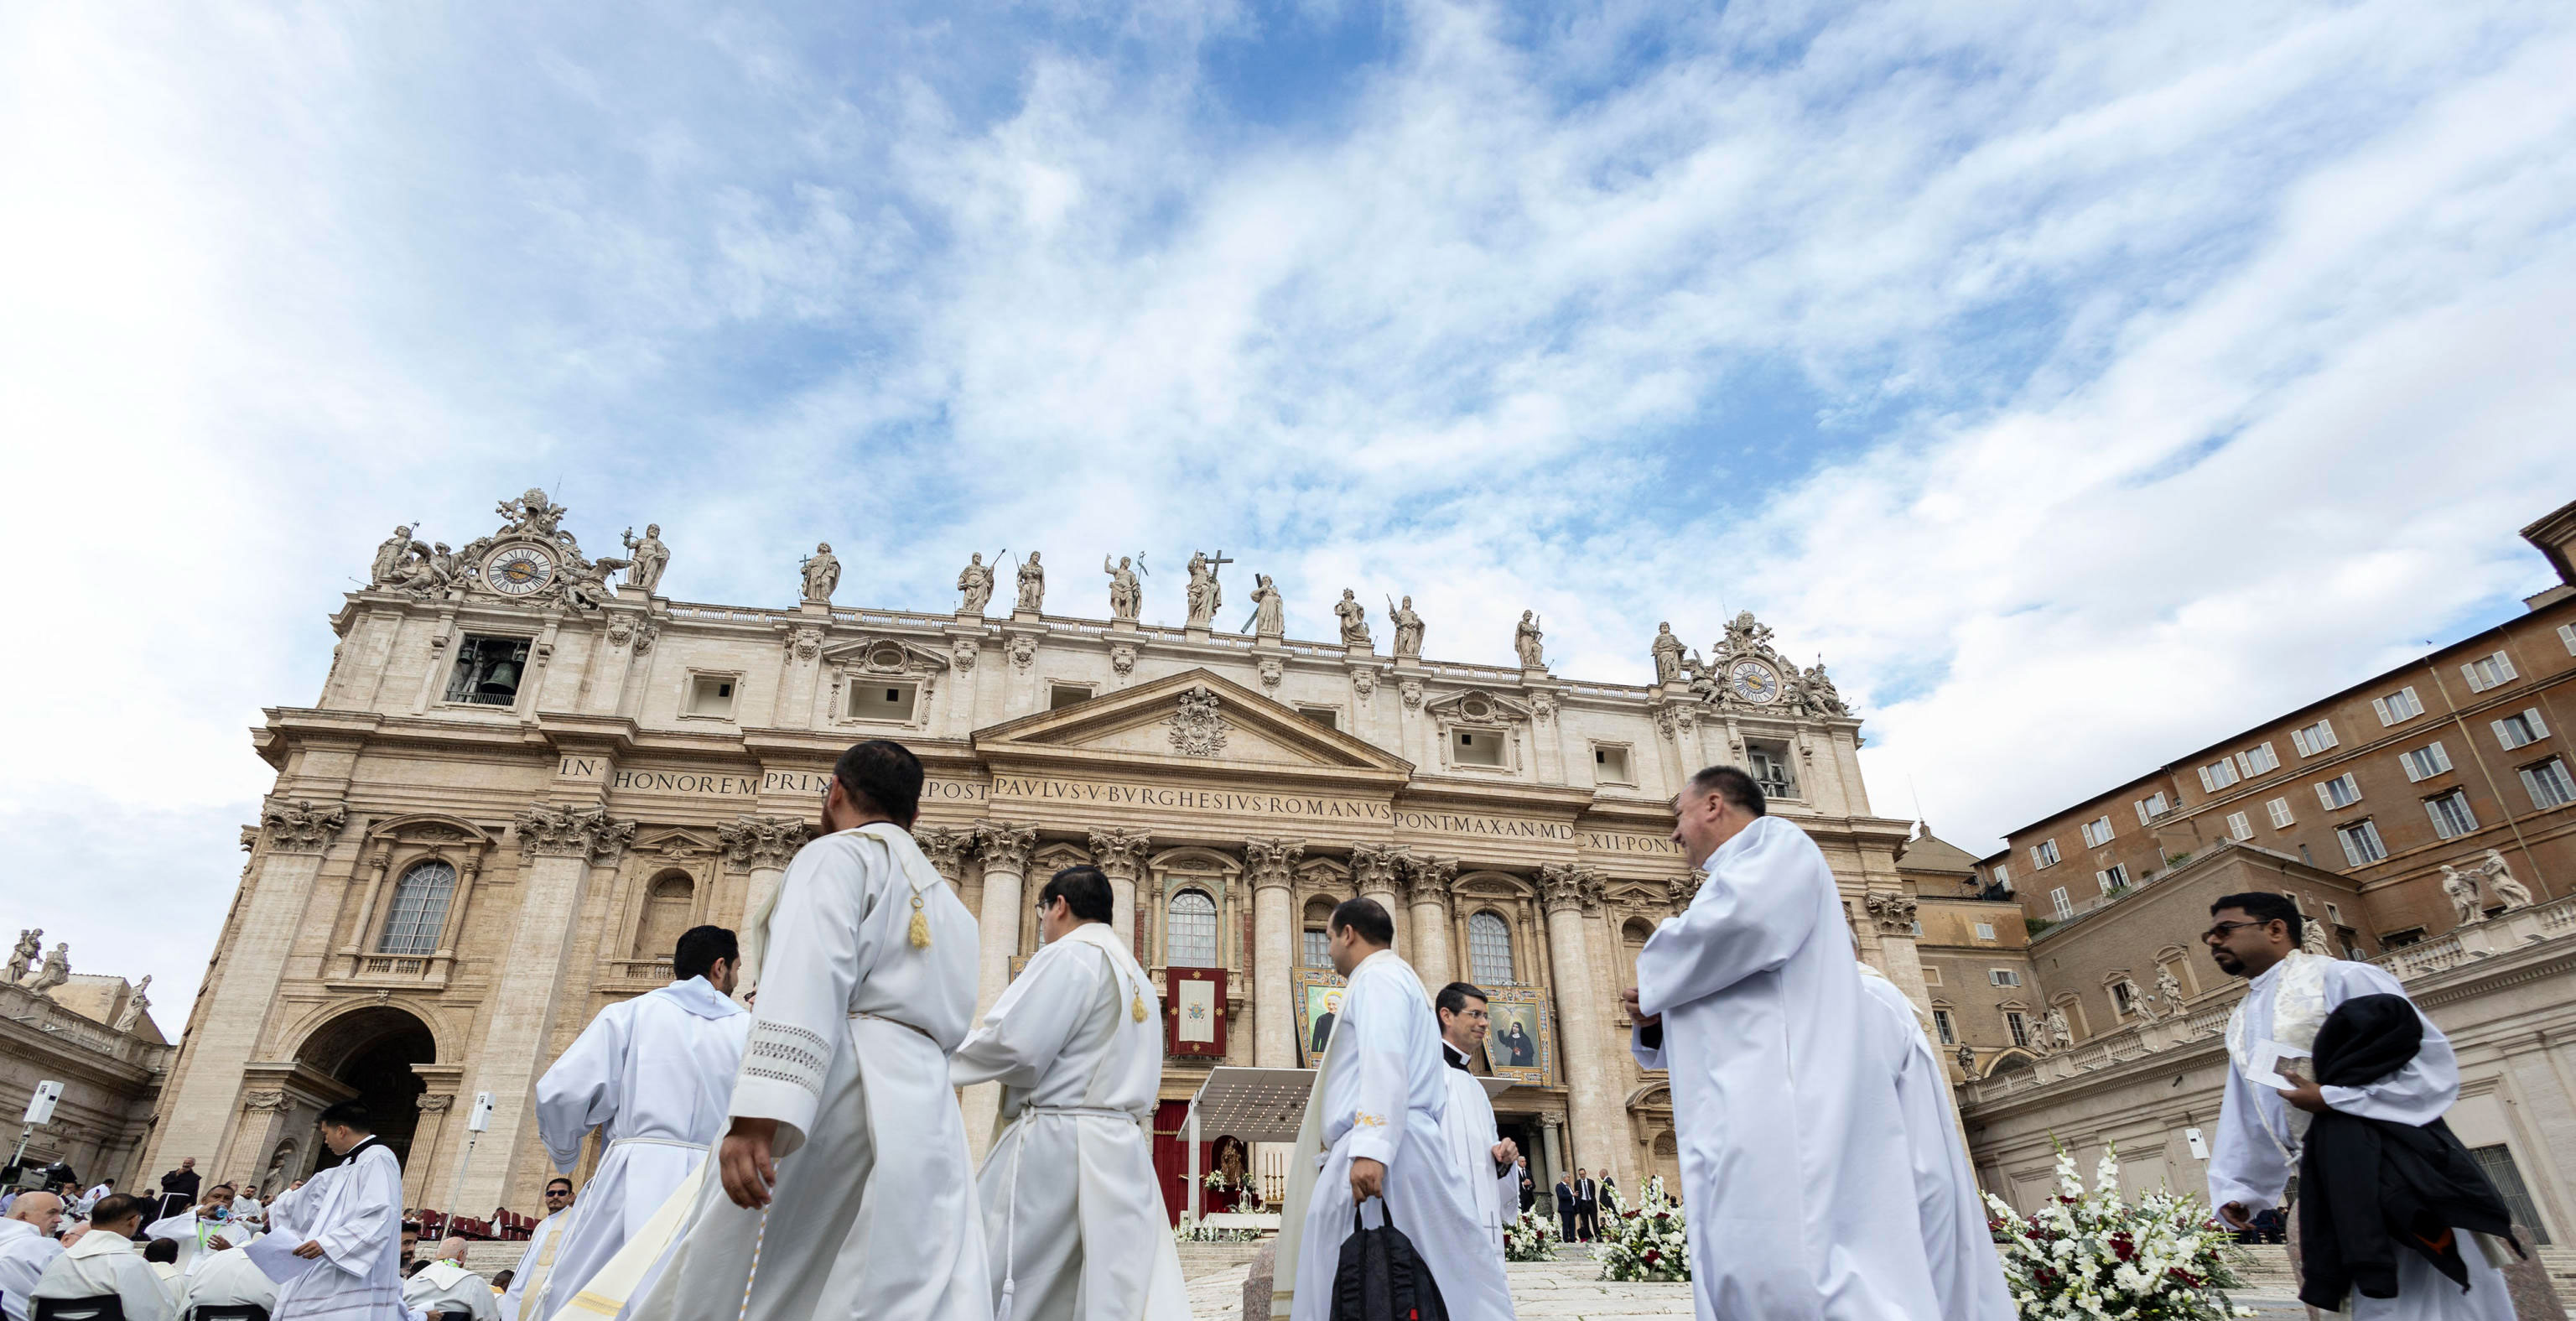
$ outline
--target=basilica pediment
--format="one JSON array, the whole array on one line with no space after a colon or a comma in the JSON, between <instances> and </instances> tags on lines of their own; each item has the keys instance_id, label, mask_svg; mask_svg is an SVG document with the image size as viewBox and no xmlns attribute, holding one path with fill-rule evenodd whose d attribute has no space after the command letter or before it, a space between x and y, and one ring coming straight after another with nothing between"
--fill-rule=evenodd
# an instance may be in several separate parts
<instances>
[{"instance_id":1,"label":"basilica pediment","mask_svg":"<svg viewBox=\"0 0 2576 1321\"><path fill-rule=\"evenodd\" d=\"M1412 774L1412 764L1356 737L1316 723L1268 697L1200 668L984 729L972 736L978 753L990 764L1022 760L1206 770L1239 767L1284 775L1350 776L1399 783Z\"/></svg>"}]
</instances>

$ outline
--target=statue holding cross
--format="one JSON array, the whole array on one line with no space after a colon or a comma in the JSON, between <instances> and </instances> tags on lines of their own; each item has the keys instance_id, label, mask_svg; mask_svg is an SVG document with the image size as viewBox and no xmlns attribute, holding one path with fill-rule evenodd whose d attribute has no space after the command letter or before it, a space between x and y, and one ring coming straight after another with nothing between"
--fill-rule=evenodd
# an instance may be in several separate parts
<instances>
[{"instance_id":1,"label":"statue holding cross","mask_svg":"<svg viewBox=\"0 0 2576 1321\"><path fill-rule=\"evenodd\" d=\"M1221 605L1221 586L1217 574L1223 564L1235 562L1225 557L1221 549L1213 556L1195 551L1188 562L1189 583L1187 587L1188 627L1210 628L1216 611Z\"/></svg>"}]
</instances>

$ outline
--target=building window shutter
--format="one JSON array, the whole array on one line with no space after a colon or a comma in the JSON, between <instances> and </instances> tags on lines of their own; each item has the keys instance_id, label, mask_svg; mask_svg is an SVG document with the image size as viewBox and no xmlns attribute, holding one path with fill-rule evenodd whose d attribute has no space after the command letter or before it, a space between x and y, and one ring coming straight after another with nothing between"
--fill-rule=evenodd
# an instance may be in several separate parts
<instances>
[{"instance_id":1,"label":"building window shutter","mask_svg":"<svg viewBox=\"0 0 2576 1321\"><path fill-rule=\"evenodd\" d=\"M2549 729L2540 710L2535 708L2526 710L2522 713L2525 720L2530 727L2534 740L2549 737Z\"/></svg>"},{"instance_id":2,"label":"building window shutter","mask_svg":"<svg viewBox=\"0 0 2576 1321\"><path fill-rule=\"evenodd\" d=\"M2475 663L2460 665L2461 672L2472 692L2483 691L2486 686L2478 672L2478 668Z\"/></svg>"},{"instance_id":3,"label":"building window shutter","mask_svg":"<svg viewBox=\"0 0 2576 1321\"><path fill-rule=\"evenodd\" d=\"M2436 740L2425 750L2430 774L2437 774L2450 771L2453 767L2442 742Z\"/></svg>"},{"instance_id":4,"label":"building window shutter","mask_svg":"<svg viewBox=\"0 0 2576 1321\"><path fill-rule=\"evenodd\" d=\"M2133 803L2133 807L2139 820L2142 825L2148 824L2150 819L2144 800L2139 800Z\"/></svg>"},{"instance_id":5,"label":"building window shutter","mask_svg":"<svg viewBox=\"0 0 2576 1321\"><path fill-rule=\"evenodd\" d=\"M2313 786L2323 808L2329 811L2333 810L2336 805L2327 782L2322 782Z\"/></svg>"},{"instance_id":6,"label":"building window shutter","mask_svg":"<svg viewBox=\"0 0 2576 1321\"><path fill-rule=\"evenodd\" d=\"M2227 820L2231 836L2239 841L2250 839L2253 833L2248 814L2244 812L2229 813Z\"/></svg>"},{"instance_id":7,"label":"building window shutter","mask_svg":"<svg viewBox=\"0 0 2576 1321\"><path fill-rule=\"evenodd\" d=\"M2518 678L2518 672L2506 652L2500 650L2493 654L2491 659L2501 679L2509 681Z\"/></svg>"},{"instance_id":8,"label":"building window shutter","mask_svg":"<svg viewBox=\"0 0 2576 1321\"><path fill-rule=\"evenodd\" d=\"M2571 655L2576 655L2576 624L2558 626L2557 632L2563 644Z\"/></svg>"},{"instance_id":9,"label":"building window shutter","mask_svg":"<svg viewBox=\"0 0 2576 1321\"><path fill-rule=\"evenodd\" d=\"M2388 726L2395 723L2389 704L2385 698L2373 698L2372 705L2378 719L2383 726Z\"/></svg>"},{"instance_id":10,"label":"building window shutter","mask_svg":"<svg viewBox=\"0 0 2576 1321\"><path fill-rule=\"evenodd\" d=\"M2213 791L2215 787L2208 766L2199 768L2198 774L2205 793Z\"/></svg>"},{"instance_id":11,"label":"building window shutter","mask_svg":"<svg viewBox=\"0 0 2576 1321\"><path fill-rule=\"evenodd\" d=\"M2294 818L2286 798L2276 798L2269 801L2267 805L2272 825L2276 828L2285 828L2293 823Z\"/></svg>"},{"instance_id":12,"label":"building window shutter","mask_svg":"<svg viewBox=\"0 0 2576 1321\"><path fill-rule=\"evenodd\" d=\"M2491 727L2501 748L2511 750L2521 745L2505 720L2500 719L2491 721Z\"/></svg>"}]
</instances>

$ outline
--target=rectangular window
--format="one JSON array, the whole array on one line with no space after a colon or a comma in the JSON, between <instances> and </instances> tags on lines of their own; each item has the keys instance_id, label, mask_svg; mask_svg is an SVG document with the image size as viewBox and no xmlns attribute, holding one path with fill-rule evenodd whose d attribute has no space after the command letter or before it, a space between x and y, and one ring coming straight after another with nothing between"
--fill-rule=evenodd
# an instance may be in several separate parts
<instances>
[{"instance_id":1,"label":"rectangular window","mask_svg":"<svg viewBox=\"0 0 2576 1321\"><path fill-rule=\"evenodd\" d=\"M2576 625L2562 625L2557 628L2557 633L2562 643L2571 655L2576 655Z\"/></svg>"},{"instance_id":2,"label":"rectangular window","mask_svg":"<svg viewBox=\"0 0 2576 1321\"><path fill-rule=\"evenodd\" d=\"M2249 778L2277 769L2280 763L2272 744L2268 742L2236 755L2238 766L2245 776Z\"/></svg>"},{"instance_id":3,"label":"rectangular window","mask_svg":"<svg viewBox=\"0 0 2576 1321\"><path fill-rule=\"evenodd\" d=\"M530 639L466 635L458 645L457 657L444 700L448 702L513 707L527 666Z\"/></svg>"},{"instance_id":4,"label":"rectangular window","mask_svg":"<svg viewBox=\"0 0 2576 1321\"><path fill-rule=\"evenodd\" d=\"M1976 938L1990 941L1996 939L1996 929L1993 923L1978 922L1974 924Z\"/></svg>"},{"instance_id":5,"label":"rectangular window","mask_svg":"<svg viewBox=\"0 0 2576 1321\"><path fill-rule=\"evenodd\" d=\"M1049 710L1062 709L1090 700L1094 691L1089 685L1059 684L1050 685Z\"/></svg>"},{"instance_id":6,"label":"rectangular window","mask_svg":"<svg viewBox=\"0 0 2576 1321\"><path fill-rule=\"evenodd\" d=\"M2520 769L2520 776L2535 809L2548 809L2576 802L2576 780L2572 780L2565 758L2554 757L2538 764Z\"/></svg>"},{"instance_id":7,"label":"rectangular window","mask_svg":"<svg viewBox=\"0 0 2576 1321\"><path fill-rule=\"evenodd\" d=\"M1338 728L1338 709L1331 707L1318 707L1308 706L1298 708L1299 715L1305 719L1324 728L1331 729Z\"/></svg>"},{"instance_id":8,"label":"rectangular window","mask_svg":"<svg viewBox=\"0 0 2576 1321\"><path fill-rule=\"evenodd\" d=\"M2068 891L2064 886L2050 890L2052 907L2058 919L2063 920L2074 915L2074 908Z\"/></svg>"},{"instance_id":9,"label":"rectangular window","mask_svg":"<svg viewBox=\"0 0 2576 1321\"><path fill-rule=\"evenodd\" d=\"M1502 735L1499 731L1459 730L1454 733L1453 756L1456 764L1496 767L1504 765Z\"/></svg>"},{"instance_id":10,"label":"rectangular window","mask_svg":"<svg viewBox=\"0 0 2576 1321\"><path fill-rule=\"evenodd\" d=\"M2474 832L2478 827L2464 790L2455 789L2447 793L2426 800L2426 807L2437 834L2445 840Z\"/></svg>"},{"instance_id":11,"label":"rectangular window","mask_svg":"<svg viewBox=\"0 0 2576 1321\"><path fill-rule=\"evenodd\" d=\"M2338 827L2336 833L2341 841L2349 866L2358 867L2385 860L2387 852L2373 821L2365 819L2351 825Z\"/></svg>"},{"instance_id":12,"label":"rectangular window","mask_svg":"<svg viewBox=\"0 0 2576 1321\"><path fill-rule=\"evenodd\" d=\"M2337 740L2329 719L2321 719L2313 724L2293 731L2292 736L2294 746L2301 756L2313 756L2337 746Z\"/></svg>"},{"instance_id":13,"label":"rectangular window","mask_svg":"<svg viewBox=\"0 0 2576 1321\"><path fill-rule=\"evenodd\" d=\"M2133 1012L2135 1008L2130 989L2130 983L2123 981L2111 983L2109 988L2114 1005L2116 1015L2125 1016Z\"/></svg>"},{"instance_id":14,"label":"rectangular window","mask_svg":"<svg viewBox=\"0 0 2576 1321\"><path fill-rule=\"evenodd\" d=\"M849 687L846 715L853 719L904 723L914 719L918 686L909 683L889 684L870 680L852 682Z\"/></svg>"},{"instance_id":15,"label":"rectangular window","mask_svg":"<svg viewBox=\"0 0 2576 1321\"><path fill-rule=\"evenodd\" d=\"M2437 741L2423 748L2401 754L2401 763L2410 781L2420 781L2452 770L2452 764L2441 742Z\"/></svg>"},{"instance_id":16,"label":"rectangular window","mask_svg":"<svg viewBox=\"0 0 2576 1321\"><path fill-rule=\"evenodd\" d=\"M1631 767L1630 750L1627 746L1595 744L1593 748L1595 758L1596 780L1600 782L1632 785L1636 783Z\"/></svg>"},{"instance_id":17,"label":"rectangular window","mask_svg":"<svg viewBox=\"0 0 2576 1321\"><path fill-rule=\"evenodd\" d=\"M736 679L727 676L699 675L691 679L687 710L690 715L722 717L731 715L734 705Z\"/></svg>"},{"instance_id":18,"label":"rectangular window","mask_svg":"<svg viewBox=\"0 0 2576 1321\"><path fill-rule=\"evenodd\" d=\"M1789 749L1785 743L1767 743L1748 740L1746 746L1748 768L1765 795L1770 798L1793 799L1797 798L1797 789L1790 767Z\"/></svg>"},{"instance_id":19,"label":"rectangular window","mask_svg":"<svg viewBox=\"0 0 2576 1321\"><path fill-rule=\"evenodd\" d=\"M1957 1045L1957 1041L1954 1024L1949 1010L1936 1008L1932 1011L1934 1023L1939 1042L1945 1046Z\"/></svg>"},{"instance_id":20,"label":"rectangular window","mask_svg":"<svg viewBox=\"0 0 2576 1321\"><path fill-rule=\"evenodd\" d=\"M2234 784L2239 777L2235 764L2231 759L2223 759L2218 762L2200 767L2199 776L2205 791L2214 792Z\"/></svg>"},{"instance_id":21,"label":"rectangular window","mask_svg":"<svg viewBox=\"0 0 2576 1321\"><path fill-rule=\"evenodd\" d=\"M2518 678L2518 673L2505 652L2497 651L2489 656L2464 664L2460 668L2472 691L2484 691Z\"/></svg>"},{"instance_id":22,"label":"rectangular window","mask_svg":"<svg viewBox=\"0 0 2576 1321\"><path fill-rule=\"evenodd\" d=\"M2170 803L2166 794L2160 791L2136 802L2135 806L2140 822L2144 824L2167 813L2170 809Z\"/></svg>"},{"instance_id":23,"label":"rectangular window","mask_svg":"<svg viewBox=\"0 0 2576 1321\"><path fill-rule=\"evenodd\" d=\"M2508 1208L2513 1220L2529 1228L2536 1242L2546 1246L2551 1242L2534 1201L2507 1146L2502 1143L2470 1149L2469 1153Z\"/></svg>"},{"instance_id":24,"label":"rectangular window","mask_svg":"<svg viewBox=\"0 0 2576 1321\"><path fill-rule=\"evenodd\" d=\"M2330 780L2318 783L2315 788L2322 805L2329 810L2337 810L2360 801L2362 796L2353 773L2348 772Z\"/></svg>"},{"instance_id":25,"label":"rectangular window","mask_svg":"<svg viewBox=\"0 0 2576 1321\"><path fill-rule=\"evenodd\" d=\"M2373 708L2383 726L2393 725L2422 714L2424 709L2413 686L2409 686L2387 696L2373 699Z\"/></svg>"},{"instance_id":26,"label":"rectangular window","mask_svg":"<svg viewBox=\"0 0 2576 1321\"><path fill-rule=\"evenodd\" d=\"M2106 816L2084 824L2082 831L2088 847L2101 847L2109 843L2113 837L2113 829L2110 819Z\"/></svg>"},{"instance_id":27,"label":"rectangular window","mask_svg":"<svg viewBox=\"0 0 2576 1321\"><path fill-rule=\"evenodd\" d=\"M1995 862L1991 869L1991 876L1993 884L1999 887L2010 889L2010 876L2008 863L2002 862Z\"/></svg>"},{"instance_id":28,"label":"rectangular window","mask_svg":"<svg viewBox=\"0 0 2576 1321\"><path fill-rule=\"evenodd\" d=\"M2338 925L2342 925L2342 919L2338 903L2328 902L2325 907L2328 918L2331 923Z\"/></svg>"},{"instance_id":29,"label":"rectangular window","mask_svg":"<svg viewBox=\"0 0 2576 1321\"><path fill-rule=\"evenodd\" d=\"M2501 746L2509 750L2526 746L2548 736L2548 728L2538 709L2527 709L2521 713L2493 721L2492 726Z\"/></svg>"},{"instance_id":30,"label":"rectangular window","mask_svg":"<svg viewBox=\"0 0 2576 1321\"><path fill-rule=\"evenodd\" d=\"M2023 1014L2016 1011L2006 1011L2005 1016L2008 1029L2015 1046L2027 1048L2031 1042Z\"/></svg>"},{"instance_id":31,"label":"rectangular window","mask_svg":"<svg viewBox=\"0 0 2576 1321\"><path fill-rule=\"evenodd\" d=\"M2240 841L2250 839L2254 833L2248 813L2241 811L2229 814L2226 819L2230 836Z\"/></svg>"},{"instance_id":32,"label":"rectangular window","mask_svg":"<svg viewBox=\"0 0 2576 1321\"><path fill-rule=\"evenodd\" d=\"M1302 933L1303 939L1302 946L1303 966L1310 968L1332 968L1329 934L1325 930L1309 929Z\"/></svg>"},{"instance_id":33,"label":"rectangular window","mask_svg":"<svg viewBox=\"0 0 2576 1321\"><path fill-rule=\"evenodd\" d=\"M2107 895L2128 885L2128 875L2124 865L2116 865L2096 872L2096 877L2102 893Z\"/></svg>"},{"instance_id":34,"label":"rectangular window","mask_svg":"<svg viewBox=\"0 0 2576 1321\"><path fill-rule=\"evenodd\" d=\"M2059 851L2053 839L2048 839L2029 847L2029 853L2035 868L2043 869L2056 865L2060 860Z\"/></svg>"},{"instance_id":35,"label":"rectangular window","mask_svg":"<svg viewBox=\"0 0 2576 1321\"><path fill-rule=\"evenodd\" d=\"M1990 969L1990 984L1999 987L2019 987L2022 983L2018 971L2011 969Z\"/></svg>"}]
</instances>

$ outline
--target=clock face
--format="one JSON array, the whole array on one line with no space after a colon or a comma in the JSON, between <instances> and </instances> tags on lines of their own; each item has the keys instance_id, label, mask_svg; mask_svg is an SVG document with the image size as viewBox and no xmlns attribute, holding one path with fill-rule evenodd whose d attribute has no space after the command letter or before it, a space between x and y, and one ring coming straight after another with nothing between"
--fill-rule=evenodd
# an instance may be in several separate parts
<instances>
[{"instance_id":1,"label":"clock face","mask_svg":"<svg viewBox=\"0 0 2576 1321\"><path fill-rule=\"evenodd\" d=\"M555 575L555 564L545 554L531 547L519 546L506 549L493 557L484 568L485 581L496 591L514 596L532 593L546 586Z\"/></svg>"},{"instance_id":2,"label":"clock face","mask_svg":"<svg viewBox=\"0 0 2576 1321\"><path fill-rule=\"evenodd\" d=\"M1733 691L1740 697L1750 702L1767 703L1774 701L1780 695L1780 682L1776 673L1761 661L1747 660L1736 664L1730 671L1730 681Z\"/></svg>"}]
</instances>

